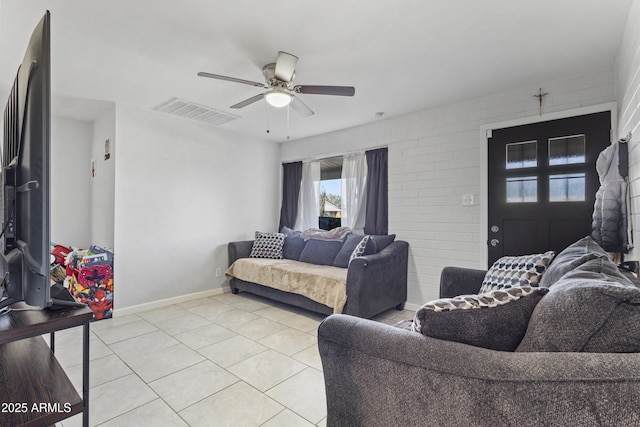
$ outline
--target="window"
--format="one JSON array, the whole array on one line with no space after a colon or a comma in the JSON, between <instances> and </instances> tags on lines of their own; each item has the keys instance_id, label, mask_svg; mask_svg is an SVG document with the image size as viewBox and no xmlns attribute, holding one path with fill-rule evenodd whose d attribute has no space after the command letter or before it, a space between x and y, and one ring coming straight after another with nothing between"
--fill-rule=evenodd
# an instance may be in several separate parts
<instances>
[{"instance_id":1,"label":"window","mask_svg":"<svg viewBox=\"0 0 640 427\"><path fill-rule=\"evenodd\" d=\"M548 139L549 161L549 166L554 167L565 165L576 165L585 164L586 158L586 148L585 135L574 135ZM549 176L549 202L581 202L586 200L586 175L583 171L576 173L565 173L553 174Z\"/></svg>"},{"instance_id":2,"label":"window","mask_svg":"<svg viewBox=\"0 0 640 427\"><path fill-rule=\"evenodd\" d=\"M586 177L585 173L577 173L573 174L567 174L549 175L549 202L568 202L585 201L585 181Z\"/></svg>"},{"instance_id":3,"label":"window","mask_svg":"<svg viewBox=\"0 0 640 427\"><path fill-rule=\"evenodd\" d=\"M338 157L302 162L302 175L296 213L295 229L300 230L311 228L331 229L339 226L348 227L356 232L367 230L368 234L388 234L387 182L387 148L381 148L364 152L349 153Z\"/></svg>"},{"instance_id":4,"label":"window","mask_svg":"<svg viewBox=\"0 0 640 427\"><path fill-rule=\"evenodd\" d=\"M506 169L517 169L533 167L537 167L537 141L528 141L526 142L511 143L506 145Z\"/></svg>"},{"instance_id":5,"label":"window","mask_svg":"<svg viewBox=\"0 0 640 427\"><path fill-rule=\"evenodd\" d=\"M537 151L538 150L537 141L531 141L511 143L506 145L506 163L505 165L507 170L515 170L527 168L534 168L538 166ZM537 176L516 176L506 178L507 192L507 203L528 203L537 202L538 198L537 191Z\"/></svg>"},{"instance_id":6,"label":"window","mask_svg":"<svg viewBox=\"0 0 640 427\"><path fill-rule=\"evenodd\" d=\"M505 166L511 176L506 177L506 203L534 203L538 201L538 186L548 180L548 202L582 202L586 200L586 175L583 171L586 163L586 139L584 134L548 138L548 155L541 153L540 162L538 160L538 141L530 141L510 143L506 143ZM527 168L543 168L538 176L524 176L532 173L532 171L518 171ZM546 196L540 189L542 198L546 200Z\"/></svg>"},{"instance_id":7,"label":"window","mask_svg":"<svg viewBox=\"0 0 640 427\"><path fill-rule=\"evenodd\" d=\"M343 156L320 160L320 169L321 179L320 183L319 218L319 229L329 230L341 226L342 206L342 181L341 177L342 173Z\"/></svg>"},{"instance_id":8,"label":"window","mask_svg":"<svg viewBox=\"0 0 640 427\"><path fill-rule=\"evenodd\" d=\"M537 176L527 176L523 177L507 178L507 203L526 203L537 202Z\"/></svg>"},{"instance_id":9,"label":"window","mask_svg":"<svg viewBox=\"0 0 640 427\"><path fill-rule=\"evenodd\" d=\"M561 137L549 139L549 166L559 165L576 164L585 163L585 135L576 135L574 136Z\"/></svg>"}]
</instances>

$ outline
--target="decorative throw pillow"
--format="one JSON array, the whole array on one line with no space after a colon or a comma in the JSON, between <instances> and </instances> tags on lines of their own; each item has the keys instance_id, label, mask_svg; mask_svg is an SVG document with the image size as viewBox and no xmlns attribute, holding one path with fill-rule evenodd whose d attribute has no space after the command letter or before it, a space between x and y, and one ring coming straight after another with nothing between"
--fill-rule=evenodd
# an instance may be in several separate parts
<instances>
[{"instance_id":1,"label":"decorative throw pillow","mask_svg":"<svg viewBox=\"0 0 640 427\"><path fill-rule=\"evenodd\" d=\"M320 265L334 265L334 261L336 257L343 245L343 242L337 241L329 241L310 239L306 243L300 255L299 261Z\"/></svg>"},{"instance_id":2,"label":"decorative throw pillow","mask_svg":"<svg viewBox=\"0 0 640 427\"><path fill-rule=\"evenodd\" d=\"M487 272L484 279L481 287L479 293L485 293L493 290L504 289L512 287L533 286L538 286L540 278L555 256L555 252L549 251L543 254L536 254L520 256L506 256L497 260Z\"/></svg>"},{"instance_id":3,"label":"decorative throw pillow","mask_svg":"<svg viewBox=\"0 0 640 427\"><path fill-rule=\"evenodd\" d=\"M375 242L375 254L383 250L392 243L394 242L396 235L394 234L387 235L371 235L370 237L374 244Z\"/></svg>"},{"instance_id":4,"label":"decorative throw pillow","mask_svg":"<svg viewBox=\"0 0 640 427\"><path fill-rule=\"evenodd\" d=\"M502 351L514 351L517 347L525 334L530 317L536 305L549 290L530 286L525 286L493 291L482 295L467 295L436 300L428 303L418 309L414 317L413 326L414 331L419 332L431 337L451 341L459 342L479 347Z\"/></svg>"},{"instance_id":5,"label":"decorative throw pillow","mask_svg":"<svg viewBox=\"0 0 640 427\"><path fill-rule=\"evenodd\" d=\"M288 259L295 260L299 260L301 253L305 246L306 242L301 236L301 231L295 231L287 227L283 227L281 230L281 233L286 235L284 242L283 249L283 258Z\"/></svg>"},{"instance_id":6,"label":"decorative throw pillow","mask_svg":"<svg viewBox=\"0 0 640 427\"><path fill-rule=\"evenodd\" d=\"M364 255L367 248L367 244L371 236L365 235L360 241L355 248L352 253L349 259L349 264L350 264L352 260L358 257L360 257Z\"/></svg>"},{"instance_id":7,"label":"decorative throw pillow","mask_svg":"<svg viewBox=\"0 0 640 427\"><path fill-rule=\"evenodd\" d=\"M549 293L538 305L532 314L527 332L516 351L527 352L640 352L640 288L622 275L608 258L601 257L585 262L574 270L567 273L549 288Z\"/></svg>"},{"instance_id":8,"label":"decorative throw pillow","mask_svg":"<svg viewBox=\"0 0 640 427\"><path fill-rule=\"evenodd\" d=\"M565 274L571 271L590 260L598 258L608 258L607 254L591 237L587 236L570 245L558 254L545 272L540 281L540 286L546 287L550 287L560 279Z\"/></svg>"},{"instance_id":9,"label":"decorative throw pillow","mask_svg":"<svg viewBox=\"0 0 640 427\"><path fill-rule=\"evenodd\" d=\"M350 262L354 251L362 241L365 235L352 233L348 236L339 252L335 257L333 265L337 267L348 268ZM370 237L367 241L365 251L360 256L367 255L375 253L375 244Z\"/></svg>"},{"instance_id":10,"label":"decorative throw pillow","mask_svg":"<svg viewBox=\"0 0 640 427\"><path fill-rule=\"evenodd\" d=\"M271 233L257 232L256 230L255 238L250 256L252 258L260 258L283 259L283 247L285 238L285 234L279 233Z\"/></svg>"}]
</instances>

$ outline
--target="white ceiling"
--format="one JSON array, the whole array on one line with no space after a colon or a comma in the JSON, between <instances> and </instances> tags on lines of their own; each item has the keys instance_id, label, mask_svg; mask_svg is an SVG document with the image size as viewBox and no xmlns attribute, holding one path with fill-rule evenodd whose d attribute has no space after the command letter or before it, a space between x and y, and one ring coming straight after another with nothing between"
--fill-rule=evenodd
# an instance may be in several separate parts
<instances>
[{"instance_id":1,"label":"white ceiling","mask_svg":"<svg viewBox=\"0 0 640 427\"><path fill-rule=\"evenodd\" d=\"M369 1L251 0L0 0L0 93L7 93L33 28L47 9L52 13L52 34L53 88L56 112L87 120L104 110L107 101L149 109L176 97L242 117L219 128L274 141L295 139L379 120L378 111L388 117L442 105L548 81L612 68L632 0L589 1L585 0L373 0ZM279 49L298 55L295 84L352 85L357 89L354 98L317 95L299 95L317 114L304 119L292 111L288 132L286 113L259 102L236 111L228 107L261 92L260 88L199 77L195 73L203 71L262 82L261 66L274 61Z\"/></svg>"}]
</instances>

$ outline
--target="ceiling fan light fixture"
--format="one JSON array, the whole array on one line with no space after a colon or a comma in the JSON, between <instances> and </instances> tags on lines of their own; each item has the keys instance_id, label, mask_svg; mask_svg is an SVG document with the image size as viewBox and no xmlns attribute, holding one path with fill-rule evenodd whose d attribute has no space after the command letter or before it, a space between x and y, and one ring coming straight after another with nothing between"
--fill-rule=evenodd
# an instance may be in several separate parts
<instances>
[{"instance_id":1,"label":"ceiling fan light fixture","mask_svg":"<svg viewBox=\"0 0 640 427\"><path fill-rule=\"evenodd\" d=\"M292 98L290 94L283 91L274 89L269 91L264 95L267 102L272 106L277 108L281 108L287 106L291 102Z\"/></svg>"}]
</instances>

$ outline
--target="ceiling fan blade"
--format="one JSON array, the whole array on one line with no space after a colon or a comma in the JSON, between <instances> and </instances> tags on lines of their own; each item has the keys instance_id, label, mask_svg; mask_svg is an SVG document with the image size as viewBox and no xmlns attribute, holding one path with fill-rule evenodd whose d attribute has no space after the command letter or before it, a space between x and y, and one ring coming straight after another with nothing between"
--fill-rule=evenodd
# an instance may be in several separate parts
<instances>
[{"instance_id":1,"label":"ceiling fan blade","mask_svg":"<svg viewBox=\"0 0 640 427\"><path fill-rule=\"evenodd\" d=\"M309 94L322 94L327 95L350 96L354 96L355 92L355 88L348 86L329 86L307 85L299 85L294 87L294 91L298 93Z\"/></svg>"},{"instance_id":2,"label":"ceiling fan blade","mask_svg":"<svg viewBox=\"0 0 640 427\"><path fill-rule=\"evenodd\" d=\"M285 82L289 82L293 77L295 70L296 65L298 61L298 57L294 55L281 51L280 51L277 58L276 62L275 71L275 76L277 79Z\"/></svg>"},{"instance_id":3,"label":"ceiling fan blade","mask_svg":"<svg viewBox=\"0 0 640 427\"><path fill-rule=\"evenodd\" d=\"M254 96L229 107L232 108L237 109L242 108L260 100L264 97L264 94L261 94Z\"/></svg>"},{"instance_id":4,"label":"ceiling fan blade","mask_svg":"<svg viewBox=\"0 0 640 427\"><path fill-rule=\"evenodd\" d=\"M225 76L204 72L198 72L198 76L212 78L216 79L229 81L253 86L258 87L266 88L266 86L262 83L245 80L231 77Z\"/></svg>"},{"instance_id":5,"label":"ceiling fan blade","mask_svg":"<svg viewBox=\"0 0 640 427\"><path fill-rule=\"evenodd\" d=\"M314 111L312 110L298 98L294 96L292 96L292 100L290 104L291 108L303 117L308 117L314 114Z\"/></svg>"}]
</instances>

